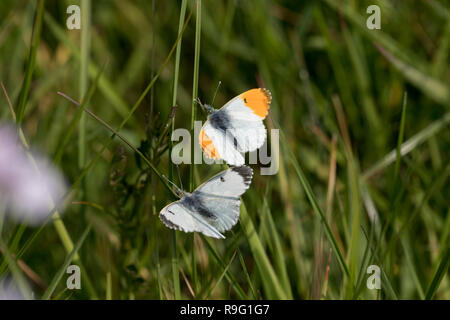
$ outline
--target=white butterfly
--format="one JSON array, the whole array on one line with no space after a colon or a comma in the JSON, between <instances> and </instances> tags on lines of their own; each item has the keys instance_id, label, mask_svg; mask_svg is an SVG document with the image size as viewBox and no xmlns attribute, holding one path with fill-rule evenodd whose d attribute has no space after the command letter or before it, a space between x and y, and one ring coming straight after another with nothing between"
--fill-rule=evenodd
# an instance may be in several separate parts
<instances>
[{"instance_id":1,"label":"white butterfly","mask_svg":"<svg viewBox=\"0 0 450 320\"><path fill-rule=\"evenodd\" d=\"M224 239L222 232L229 230L237 223L240 213L240 201L239 197L248 189L252 181L253 171L250 167L244 166L239 167L233 167L222 172L213 177L201 185L191 193L183 192L181 199L168 205L161 210L159 216L163 223L169 228L187 232L200 232L207 236L217 238Z\"/></svg>"},{"instance_id":2,"label":"white butterfly","mask_svg":"<svg viewBox=\"0 0 450 320\"><path fill-rule=\"evenodd\" d=\"M260 148L264 143L266 139L266 131L263 121L267 115L269 110L272 97L270 91L264 88L255 88L247 91L237 96L224 105L223 107L217 110L208 105L204 106L209 113L208 119L203 126L199 135L199 144L207 156L213 159L222 159L231 165L241 166L245 163L244 158L241 153L250 152Z\"/></svg>"}]
</instances>

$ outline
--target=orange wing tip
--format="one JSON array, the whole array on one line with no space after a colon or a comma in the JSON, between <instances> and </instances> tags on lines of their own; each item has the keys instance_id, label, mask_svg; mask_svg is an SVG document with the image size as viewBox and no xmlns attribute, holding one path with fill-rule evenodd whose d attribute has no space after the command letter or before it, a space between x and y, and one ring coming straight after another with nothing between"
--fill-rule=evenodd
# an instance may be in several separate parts
<instances>
[{"instance_id":1,"label":"orange wing tip","mask_svg":"<svg viewBox=\"0 0 450 320\"><path fill-rule=\"evenodd\" d=\"M255 89L252 89L245 92L240 96L246 106L252 110L254 114L255 114L263 119L267 116L271 101L272 101L272 96L269 90L264 88L259 88Z\"/></svg>"},{"instance_id":2,"label":"orange wing tip","mask_svg":"<svg viewBox=\"0 0 450 320\"><path fill-rule=\"evenodd\" d=\"M211 139L207 136L203 128L201 131L199 135L199 145L200 143L202 149L209 158L216 159L220 159L220 156L218 151L213 144Z\"/></svg>"}]
</instances>

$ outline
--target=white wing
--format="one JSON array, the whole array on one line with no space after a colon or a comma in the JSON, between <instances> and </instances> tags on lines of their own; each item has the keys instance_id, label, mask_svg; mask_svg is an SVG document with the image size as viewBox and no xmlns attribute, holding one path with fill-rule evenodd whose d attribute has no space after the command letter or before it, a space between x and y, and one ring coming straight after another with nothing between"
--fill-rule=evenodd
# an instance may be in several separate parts
<instances>
[{"instance_id":1,"label":"white wing","mask_svg":"<svg viewBox=\"0 0 450 320\"><path fill-rule=\"evenodd\" d=\"M253 175L253 171L250 167L246 166L242 166L238 167L233 167L219 173L202 184L193 192L200 192L203 194L214 194L212 195L231 197L238 198L247 190L251 183Z\"/></svg>"},{"instance_id":2,"label":"white wing","mask_svg":"<svg viewBox=\"0 0 450 320\"><path fill-rule=\"evenodd\" d=\"M224 117L228 119L229 126L227 129L236 140L237 144L237 149L241 152L250 152L260 148L264 143L266 139L266 129L263 123L265 116L258 116L251 107L247 106L243 99L246 94L245 92L231 100L218 111L225 114ZM258 95L263 99L268 95L266 99L268 102L267 109L269 108L271 99L270 94L265 91L258 89L253 89L249 91L255 91L259 93Z\"/></svg>"},{"instance_id":3,"label":"white wing","mask_svg":"<svg viewBox=\"0 0 450 320\"><path fill-rule=\"evenodd\" d=\"M191 195L204 209L203 211L208 214L206 218L218 231L223 232L231 229L238 221L240 213L240 201L239 197L248 189L251 183L253 173L252 168L245 166L234 167L220 173L209 180L197 188Z\"/></svg>"},{"instance_id":4,"label":"white wing","mask_svg":"<svg viewBox=\"0 0 450 320\"><path fill-rule=\"evenodd\" d=\"M264 143L266 139L266 129L264 125L262 120L252 121L236 119L235 117L236 115L232 113L228 113L229 118L231 119L230 123L230 127L228 131L236 140L237 148L239 152L250 152L259 149Z\"/></svg>"},{"instance_id":5,"label":"white wing","mask_svg":"<svg viewBox=\"0 0 450 320\"><path fill-rule=\"evenodd\" d=\"M264 88L258 88L254 89L251 89L235 97L225 104L219 111L225 111L230 114L230 113L234 114L235 118L240 120L253 121L264 120L268 113L272 99L270 91Z\"/></svg>"},{"instance_id":6,"label":"white wing","mask_svg":"<svg viewBox=\"0 0 450 320\"><path fill-rule=\"evenodd\" d=\"M226 114L230 114L233 113L235 118L239 120L254 121L260 121L265 119L255 114L250 108L246 106L242 99L242 95L238 95L226 103L223 107L218 110L219 112L224 111L228 113Z\"/></svg>"},{"instance_id":7,"label":"white wing","mask_svg":"<svg viewBox=\"0 0 450 320\"><path fill-rule=\"evenodd\" d=\"M235 145L234 140L231 134L227 135L225 131L214 128L209 121L206 121L202 129L203 129L205 133L211 140L213 145L218 152L219 157L231 165L240 166L244 164L245 160L241 153L240 153Z\"/></svg>"}]
</instances>

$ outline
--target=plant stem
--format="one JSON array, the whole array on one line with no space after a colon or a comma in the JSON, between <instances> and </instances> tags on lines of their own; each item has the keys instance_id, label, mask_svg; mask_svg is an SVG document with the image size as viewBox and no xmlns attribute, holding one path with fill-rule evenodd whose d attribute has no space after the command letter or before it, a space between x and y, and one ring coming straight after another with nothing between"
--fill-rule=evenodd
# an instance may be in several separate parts
<instances>
[{"instance_id":1,"label":"plant stem","mask_svg":"<svg viewBox=\"0 0 450 320\"><path fill-rule=\"evenodd\" d=\"M179 266L177 250L176 241L176 231L171 229L171 234L172 268L172 272L174 291L174 296L177 301L181 298L180 291ZM181 37L177 44L176 50L176 54L174 72L173 92L172 101L172 106L175 106L177 103L177 94L179 73L181 50L182 39ZM171 156L173 144L171 138L174 130L175 120L175 114L174 116L171 125L169 144L169 180L173 181L173 166L171 162ZM182 31L186 11L187 0L182 0L180 13L178 32L179 37Z\"/></svg>"},{"instance_id":2,"label":"plant stem","mask_svg":"<svg viewBox=\"0 0 450 320\"><path fill-rule=\"evenodd\" d=\"M37 50L39 44L42 25L42 19L44 10L45 0L40 0L39 2L34 25L32 38L31 49L29 55L28 61L26 67L25 77L22 86L17 110L17 124L20 126L23 120L26 105L30 87L36 58Z\"/></svg>"},{"instance_id":3,"label":"plant stem","mask_svg":"<svg viewBox=\"0 0 450 320\"><path fill-rule=\"evenodd\" d=\"M196 104L194 100L198 97L198 85L199 69L200 51L201 29L201 0L196 0L196 22L195 43L194 64L193 87L191 111L191 137L194 137L194 124L196 117ZM192 261L193 283L193 288L195 293L198 291L197 278L196 257L195 254L195 246L194 242L195 238L195 233L192 237ZM191 162L189 180L189 192L192 192L194 189L194 164L193 164L195 145L194 141L191 141Z\"/></svg>"}]
</instances>

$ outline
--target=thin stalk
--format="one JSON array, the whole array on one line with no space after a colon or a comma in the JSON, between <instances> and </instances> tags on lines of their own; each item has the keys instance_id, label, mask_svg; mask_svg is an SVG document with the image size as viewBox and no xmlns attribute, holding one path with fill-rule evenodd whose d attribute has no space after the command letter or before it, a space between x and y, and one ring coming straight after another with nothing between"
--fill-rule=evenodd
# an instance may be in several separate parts
<instances>
[{"instance_id":1,"label":"thin stalk","mask_svg":"<svg viewBox=\"0 0 450 320\"><path fill-rule=\"evenodd\" d=\"M179 266L177 250L176 241L176 231L171 229L171 234L172 268L172 272L174 291L174 296L177 301L181 298L180 291ZM176 54L174 72L173 92L172 101L172 106L175 106L177 103L177 94L179 73L181 50L182 39L181 37L177 44L176 50ZM170 156L172 152L173 143L171 138L174 130L175 120L175 116L174 114L170 127L169 152L169 180L173 182L173 166L170 160ZM178 35L180 36L182 29L186 11L187 0L182 0L180 12L179 24L178 31Z\"/></svg>"},{"instance_id":2,"label":"thin stalk","mask_svg":"<svg viewBox=\"0 0 450 320\"><path fill-rule=\"evenodd\" d=\"M56 274L53 278L50 284L47 289L44 293L42 297L43 300L47 300L50 299L59 282L62 278L65 273L67 268L74 259L74 257L79 250L83 244L88 234L91 229L91 225L88 225L78 241L66 258L64 262L61 266ZM84 276L86 274L81 267L81 271Z\"/></svg>"},{"instance_id":3,"label":"thin stalk","mask_svg":"<svg viewBox=\"0 0 450 320\"><path fill-rule=\"evenodd\" d=\"M442 259L439 265L427 290L426 296L425 298L426 300L430 300L433 298L437 291L442 280L447 273L448 275L448 270L450 262L450 250L447 246L447 249L445 255Z\"/></svg>"},{"instance_id":4,"label":"thin stalk","mask_svg":"<svg viewBox=\"0 0 450 320\"><path fill-rule=\"evenodd\" d=\"M196 17L196 25L195 42L194 65L193 85L192 96L193 97L191 107L191 137L193 137L194 131L194 124L196 117L196 104L195 100L198 95L198 85L199 67L200 51L201 29L201 0L197 0ZM190 166L189 186L189 190L191 193L194 189L194 165ZM191 142L191 163L194 156L194 148L195 144Z\"/></svg>"},{"instance_id":5,"label":"thin stalk","mask_svg":"<svg viewBox=\"0 0 450 320\"><path fill-rule=\"evenodd\" d=\"M193 87L192 95L191 116L191 137L195 136L194 135L194 124L196 117L196 104L195 100L198 95L198 87L199 67L200 51L201 29L201 0L196 0L196 22L195 43L194 64ZM192 237L192 263L193 281L194 291L198 292L197 273L196 262L195 249L194 245L195 233ZM189 180L189 192L192 192L194 189L194 167L193 160L194 156L195 144L191 141L191 162Z\"/></svg>"},{"instance_id":6,"label":"thin stalk","mask_svg":"<svg viewBox=\"0 0 450 320\"><path fill-rule=\"evenodd\" d=\"M439 131L446 127L450 120L450 112L446 112L443 116L431 123L426 127L407 140L401 145L400 152L401 156L404 156L413 150L419 145L426 141L431 137L436 135ZM362 177L367 180L397 160L397 149L394 149L377 162L363 173Z\"/></svg>"},{"instance_id":7,"label":"thin stalk","mask_svg":"<svg viewBox=\"0 0 450 320\"><path fill-rule=\"evenodd\" d=\"M80 66L79 89L79 98L81 102L87 92L89 77L88 73L90 44L90 24L91 4L90 0L81 0L81 55ZM86 116L83 112L79 121L78 148L78 166L80 170L84 167L86 160ZM85 183L82 183L81 188L81 200L84 200L85 191ZM84 206L80 207L84 209Z\"/></svg>"},{"instance_id":8,"label":"thin stalk","mask_svg":"<svg viewBox=\"0 0 450 320\"><path fill-rule=\"evenodd\" d=\"M42 21L44 10L45 0L40 0L39 2L34 25L31 45L31 49L29 55L28 61L26 66L25 77L22 86L17 109L17 122L20 127L23 120L26 105L31 83L34 68L36 59L37 49L39 45L41 31L42 25Z\"/></svg>"},{"instance_id":9,"label":"thin stalk","mask_svg":"<svg viewBox=\"0 0 450 320\"><path fill-rule=\"evenodd\" d=\"M112 300L112 284L111 271L108 271L106 275L106 300Z\"/></svg>"},{"instance_id":10,"label":"thin stalk","mask_svg":"<svg viewBox=\"0 0 450 320\"><path fill-rule=\"evenodd\" d=\"M393 182L394 189L397 185L398 181L398 177L401 160L402 155L401 154L401 148L403 141L404 137L405 121L406 116L407 98L407 92L405 91L403 99L403 102L401 118L400 129L397 143L396 154L396 158L394 172L394 184Z\"/></svg>"},{"instance_id":11,"label":"thin stalk","mask_svg":"<svg viewBox=\"0 0 450 320\"><path fill-rule=\"evenodd\" d=\"M392 232L394 232L394 226L396 214L395 201L396 196L398 192L398 183L399 179L398 177L401 159L402 155L401 150L403 140L405 123L406 112L407 100L407 92L404 93L403 102L401 120L399 133L397 141L396 156L392 186L391 196L390 211L391 213L384 225L379 235L378 241L376 244L376 251L380 249L379 245L384 237L388 234L388 230L391 228Z\"/></svg>"},{"instance_id":12,"label":"thin stalk","mask_svg":"<svg viewBox=\"0 0 450 320\"><path fill-rule=\"evenodd\" d=\"M0 252L2 252L4 256L5 260L9 267L20 291L25 299L30 300L32 299L31 291L25 278L18 265L17 264L16 260L13 256L9 251L6 244L5 244L0 236Z\"/></svg>"}]
</instances>

